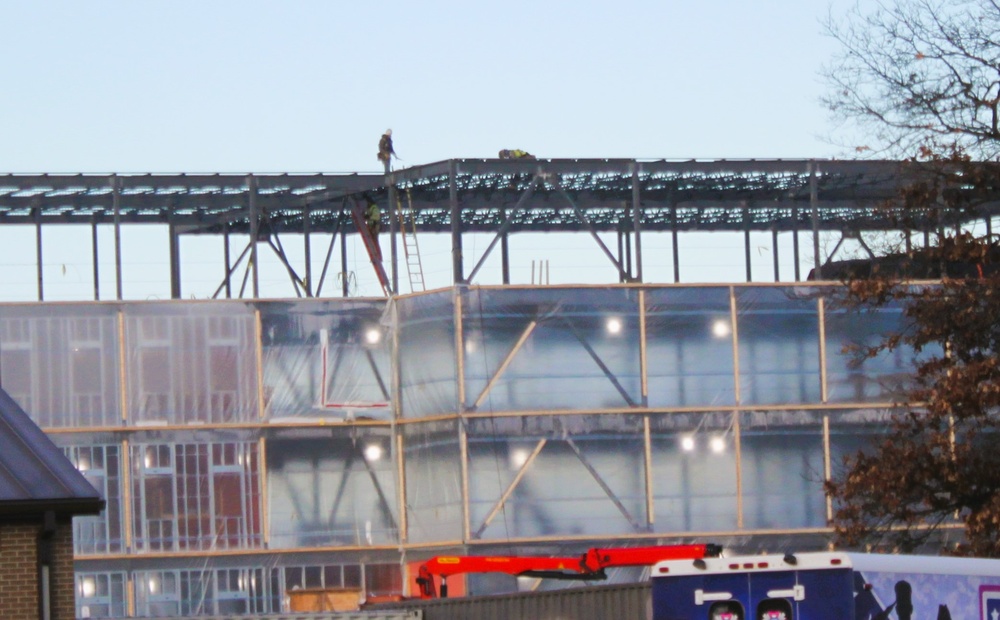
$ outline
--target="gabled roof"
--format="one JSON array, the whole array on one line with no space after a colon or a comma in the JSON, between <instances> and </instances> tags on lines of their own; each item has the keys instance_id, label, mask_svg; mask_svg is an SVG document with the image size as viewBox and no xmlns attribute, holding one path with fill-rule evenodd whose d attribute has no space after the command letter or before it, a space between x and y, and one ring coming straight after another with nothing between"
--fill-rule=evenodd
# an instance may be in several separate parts
<instances>
[{"instance_id":1,"label":"gabled roof","mask_svg":"<svg viewBox=\"0 0 1000 620\"><path fill-rule=\"evenodd\" d=\"M105 506L99 494L63 453L28 416L24 410L0 387L0 516L4 517L37 515L50 510L62 515L97 514Z\"/></svg>"}]
</instances>

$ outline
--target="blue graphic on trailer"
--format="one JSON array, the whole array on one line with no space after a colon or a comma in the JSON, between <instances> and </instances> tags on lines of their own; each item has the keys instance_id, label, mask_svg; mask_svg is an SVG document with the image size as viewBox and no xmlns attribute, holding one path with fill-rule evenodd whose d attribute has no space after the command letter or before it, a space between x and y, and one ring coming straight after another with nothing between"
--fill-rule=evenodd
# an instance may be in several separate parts
<instances>
[{"instance_id":1,"label":"blue graphic on trailer","mask_svg":"<svg viewBox=\"0 0 1000 620\"><path fill-rule=\"evenodd\" d=\"M986 559L855 554L822 552L783 556L742 556L691 561L665 561L654 566L652 590L654 620L976 620L1000 620L1000 562Z\"/></svg>"},{"instance_id":2,"label":"blue graphic on trailer","mask_svg":"<svg viewBox=\"0 0 1000 620\"><path fill-rule=\"evenodd\" d=\"M980 596L980 620L1000 620L1000 586L990 585L982 585L979 590Z\"/></svg>"}]
</instances>

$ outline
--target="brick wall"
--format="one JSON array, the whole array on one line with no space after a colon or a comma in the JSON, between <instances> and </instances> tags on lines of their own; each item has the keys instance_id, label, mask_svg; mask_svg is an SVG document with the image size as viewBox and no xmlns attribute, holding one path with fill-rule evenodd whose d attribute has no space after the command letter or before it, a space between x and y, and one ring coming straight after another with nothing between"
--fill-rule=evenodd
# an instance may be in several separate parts
<instances>
[{"instance_id":1,"label":"brick wall","mask_svg":"<svg viewBox=\"0 0 1000 620\"><path fill-rule=\"evenodd\" d=\"M41 521L32 523L0 523L0 616L5 620L39 620L38 538L41 531ZM72 620L75 616L75 590L72 555L72 528L69 521L60 521L53 542L54 560L50 570L52 594L52 620Z\"/></svg>"}]
</instances>

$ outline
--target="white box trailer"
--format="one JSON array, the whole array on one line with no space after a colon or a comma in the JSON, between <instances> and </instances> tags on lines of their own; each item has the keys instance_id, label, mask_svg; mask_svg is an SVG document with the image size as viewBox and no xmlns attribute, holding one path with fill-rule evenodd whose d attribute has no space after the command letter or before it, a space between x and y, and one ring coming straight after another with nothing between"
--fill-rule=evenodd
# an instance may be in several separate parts
<instances>
[{"instance_id":1,"label":"white box trailer","mask_svg":"<svg viewBox=\"0 0 1000 620\"><path fill-rule=\"evenodd\" d=\"M653 620L841 620L1000 620L1000 560L921 556L866 554L833 552L786 555L764 555L665 561L655 565L651 573Z\"/></svg>"}]
</instances>

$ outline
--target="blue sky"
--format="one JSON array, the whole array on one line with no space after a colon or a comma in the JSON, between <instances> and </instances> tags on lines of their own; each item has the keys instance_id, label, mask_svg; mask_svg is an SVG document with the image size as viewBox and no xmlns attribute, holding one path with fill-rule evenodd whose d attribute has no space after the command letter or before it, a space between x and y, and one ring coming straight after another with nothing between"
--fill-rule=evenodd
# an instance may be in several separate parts
<instances>
[{"instance_id":1,"label":"blue sky","mask_svg":"<svg viewBox=\"0 0 1000 620\"><path fill-rule=\"evenodd\" d=\"M70 2L0 1L0 20L6 25L0 48L4 63L4 94L0 101L0 171L97 172L376 171L375 145L384 128L392 127L403 166L457 157L488 157L502 148L523 148L544 157L818 157L838 154L826 140L832 129L818 100L824 87L817 71L835 47L821 32L819 21L829 8L841 13L853 3L800 0L679 0L599 2L454 2L216 1Z\"/></svg>"},{"instance_id":2,"label":"blue sky","mask_svg":"<svg viewBox=\"0 0 1000 620\"><path fill-rule=\"evenodd\" d=\"M717 158L804 158L842 155L830 140L836 132L819 100L825 88L818 72L837 47L821 33L820 21L829 10L842 15L854 0L675 0L454 2L216 1L68 2L0 0L3 89L0 99L0 172L306 172L377 171L376 144L381 132L392 127L400 167L462 157L493 157L500 148L523 148L541 157ZM89 231L45 230L47 287L80 272L70 298L89 296ZM0 231L0 272L33 291L33 235ZM586 270L591 268L576 250L523 238L517 280L527 282L530 260L553 260ZM145 274L155 296L164 296L165 242L152 259L145 240L136 240L139 257L126 245L125 263ZM185 272L220 263L221 251L186 238ZM739 242L731 259L721 259L712 240L685 247L712 250L703 263L719 262L730 280L732 261L743 261ZM447 283L450 259L446 247L426 250L442 260L424 266ZM219 284L219 276L211 274L193 294L202 296ZM669 247L644 238L644 248L668 256ZM766 238L757 243L762 266L770 262ZM352 249L352 259L364 273L363 255ZM603 261L584 239L589 260ZM565 256L552 258L544 250L558 248Z\"/></svg>"}]
</instances>

